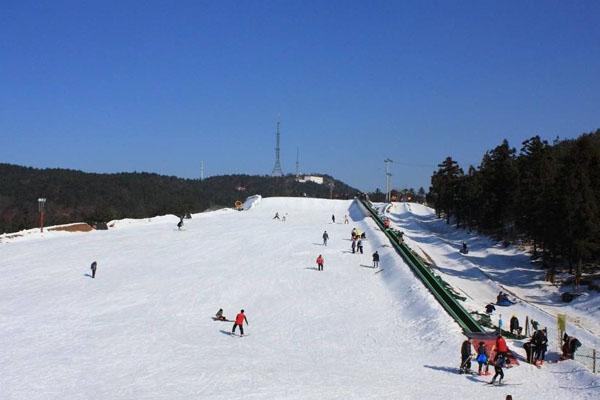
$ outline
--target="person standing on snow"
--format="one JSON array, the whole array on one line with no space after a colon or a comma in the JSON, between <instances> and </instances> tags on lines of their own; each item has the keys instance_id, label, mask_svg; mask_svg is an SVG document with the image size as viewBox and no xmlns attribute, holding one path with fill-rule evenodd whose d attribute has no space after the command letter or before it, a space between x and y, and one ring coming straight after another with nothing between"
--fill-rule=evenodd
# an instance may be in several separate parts
<instances>
[{"instance_id":1,"label":"person standing on snow","mask_svg":"<svg viewBox=\"0 0 600 400\"><path fill-rule=\"evenodd\" d=\"M349 224L348 216L346 215L344 215L344 224Z\"/></svg>"},{"instance_id":2,"label":"person standing on snow","mask_svg":"<svg viewBox=\"0 0 600 400\"><path fill-rule=\"evenodd\" d=\"M499 334L496 340L496 342L495 347L497 356L496 357L501 354L504 355L505 359L508 355L509 350L508 348L505 340L501 334Z\"/></svg>"},{"instance_id":3,"label":"person standing on snow","mask_svg":"<svg viewBox=\"0 0 600 400\"><path fill-rule=\"evenodd\" d=\"M470 373L472 353L471 350L471 339L469 338L463 342L461 348L461 360L460 373Z\"/></svg>"},{"instance_id":4,"label":"person standing on snow","mask_svg":"<svg viewBox=\"0 0 600 400\"><path fill-rule=\"evenodd\" d=\"M336 224L335 223L335 215L332 214L332 218L331 216L332 220L332 223Z\"/></svg>"},{"instance_id":5,"label":"person standing on snow","mask_svg":"<svg viewBox=\"0 0 600 400\"><path fill-rule=\"evenodd\" d=\"M484 342L479 342L479 345L477 351L477 356L476 361L477 361L479 365L478 372L479 375L482 375L482 368L484 364L486 367L485 372L486 376L489 372L489 367L488 360L489 356L486 349L485 344Z\"/></svg>"},{"instance_id":6,"label":"person standing on snow","mask_svg":"<svg viewBox=\"0 0 600 400\"><path fill-rule=\"evenodd\" d=\"M327 246L327 242L329 238L329 236L326 230L323 234L322 239L323 237L323 245L326 246Z\"/></svg>"},{"instance_id":7,"label":"person standing on snow","mask_svg":"<svg viewBox=\"0 0 600 400\"><path fill-rule=\"evenodd\" d=\"M318 268L319 271L323 271L324 259L321 254L317 257L316 261Z\"/></svg>"},{"instance_id":8,"label":"person standing on snow","mask_svg":"<svg viewBox=\"0 0 600 400\"><path fill-rule=\"evenodd\" d=\"M184 223L183 221L183 217L180 217L180 220L177 224L177 225L178 230L182 230L180 229L182 228Z\"/></svg>"},{"instance_id":9,"label":"person standing on snow","mask_svg":"<svg viewBox=\"0 0 600 400\"><path fill-rule=\"evenodd\" d=\"M357 244L357 252L360 252L360 254L363 254L363 249L362 240L360 239L358 239Z\"/></svg>"},{"instance_id":10,"label":"person standing on snow","mask_svg":"<svg viewBox=\"0 0 600 400\"><path fill-rule=\"evenodd\" d=\"M377 251L372 255L373 263L373 268L377 268L379 265L379 255Z\"/></svg>"},{"instance_id":11,"label":"person standing on snow","mask_svg":"<svg viewBox=\"0 0 600 400\"><path fill-rule=\"evenodd\" d=\"M234 324L232 330L232 334L234 334L237 326L239 326L240 330L240 335L242 336L244 335L243 326L244 320L248 326L248 321L244 313L244 312L243 308L236 316Z\"/></svg>"},{"instance_id":12,"label":"person standing on snow","mask_svg":"<svg viewBox=\"0 0 600 400\"><path fill-rule=\"evenodd\" d=\"M354 239L352 239L351 250L352 248L352 250L353 255L356 251L356 240Z\"/></svg>"},{"instance_id":13,"label":"person standing on snow","mask_svg":"<svg viewBox=\"0 0 600 400\"><path fill-rule=\"evenodd\" d=\"M93 263L92 261L91 268L90 266L92 274L91 277L94 278L95 278L96 271L97 267L97 263L95 260Z\"/></svg>"},{"instance_id":14,"label":"person standing on snow","mask_svg":"<svg viewBox=\"0 0 600 400\"><path fill-rule=\"evenodd\" d=\"M503 369L501 369L505 366L506 362L506 357L503 353L499 353L496 357L495 364L494 362L495 373L490 384L494 384L498 376L500 377L498 381L499 384L501 384L504 377Z\"/></svg>"}]
</instances>

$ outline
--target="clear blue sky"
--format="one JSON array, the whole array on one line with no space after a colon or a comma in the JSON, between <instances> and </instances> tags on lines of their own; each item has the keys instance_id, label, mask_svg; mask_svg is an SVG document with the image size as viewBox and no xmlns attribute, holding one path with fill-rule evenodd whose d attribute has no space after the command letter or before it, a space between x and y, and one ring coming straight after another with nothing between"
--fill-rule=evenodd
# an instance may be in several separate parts
<instances>
[{"instance_id":1,"label":"clear blue sky","mask_svg":"<svg viewBox=\"0 0 600 400\"><path fill-rule=\"evenodd\" d=\"M300 148L301 171L328 173L366 191L384 187L384 158L402 162L392 168L394 186L428 187L433 166L450 154L466 167L506 137L513 146L536 134L548 139L573 137L600 127L600 1L232 1L59 1L35 2L3 0L0 13L0 161L32 166L73 168L93 172L146 171L192 178L200 175L200 161L204 159L207 176L232 173L269 174L274 164L275 124L280 113L282 126L282 161L284 172L295 172L296 147Z\"/></svg>"}]
</instances>

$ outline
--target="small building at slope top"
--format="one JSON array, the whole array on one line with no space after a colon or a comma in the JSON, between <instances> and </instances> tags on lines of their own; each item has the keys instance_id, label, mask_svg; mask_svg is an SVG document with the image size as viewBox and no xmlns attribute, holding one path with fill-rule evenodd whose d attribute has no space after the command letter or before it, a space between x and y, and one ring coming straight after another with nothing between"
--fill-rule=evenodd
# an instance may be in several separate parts
<instances>
[{"instance_id":1,"label":"small building at slope top","mask_svg":"<svg viewBox=\"0 0 600 400\"><path fill-rule=\"evenodd\" d=\"M319 184L323 184L324 183L324 179L322 176L318 176L304 175L303 177L299 177L298 176L297 181L301 183L312 182Z\"/></svg>"}]
</instances>

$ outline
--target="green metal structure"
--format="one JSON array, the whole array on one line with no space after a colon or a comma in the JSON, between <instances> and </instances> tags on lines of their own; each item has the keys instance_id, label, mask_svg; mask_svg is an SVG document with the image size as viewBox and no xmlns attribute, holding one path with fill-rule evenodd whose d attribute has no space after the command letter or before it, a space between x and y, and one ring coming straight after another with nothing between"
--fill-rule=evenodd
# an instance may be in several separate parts
<instances>
[{"instance_id":1,"label":"green metal structure","mask_svg":"<svg viewBox=\"0 0 600 400\"><path fill-rule=\"evenodd\" d=\"M382 218L367 200L360 199L358 200L369 213L372 218L386 235L396 250L418 278L420 279L446 311L461 327L466 334L471 333L484 333L486 331L458 301L448 289L446 284L440 278L435 276L431 270L423 263L403 241L399 235L394 230L385 227Z\"/></svg>"}]
</instances>

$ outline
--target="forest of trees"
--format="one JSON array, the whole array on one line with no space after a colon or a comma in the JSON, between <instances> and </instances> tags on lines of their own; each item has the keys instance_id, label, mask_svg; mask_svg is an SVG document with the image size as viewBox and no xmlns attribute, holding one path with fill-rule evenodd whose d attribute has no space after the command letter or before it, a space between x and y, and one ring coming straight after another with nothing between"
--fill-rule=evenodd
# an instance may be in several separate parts
<instances>
[{"instance_id":1,"label":"forest of trees","mask_svg":"<svg viewBox=\"0 0 600 400\"><path fill-rule=\"evenodd\" d=\"M166 214L181 215L198 212L217 207L233 207L235 200L244 200L248 195L260 194L264 196L303 196L325 198L330 198L330 183L333 183L333 198L353 198L359 191L325 174L325 184L297 182L292 175L281 177L239 175L217 176L201 180L186 179L147 173L96 174L64 169L38 169L0 163L0 233L13 232L38 226L39 217L37 199L41 197L47 198L46 211L46 226L75 222L97 223L124 218L143 218Z\"/></svg>"},{"instance_id":2,"label":"forest of trees","mask_svg":"<svg viewBox=\"0 0 600 400\"><path fill-rule=\"evenodd\" d=\"M435 209L438 216L444 216L449 223L491 235L508 243L519 239L531 244L534 256L542 256L544 265L567 266L572 274L574 267L578 273L582 264L588 263L597 265L600 258L600 129L571 140L555 140L552 145L536 136L523 142L519 151L511 147L506 140L495 148L485 153L479 167L470 166L466 172L450 157L444 160L432 177L428 201Z\"/></svg>"}]
</instances>

